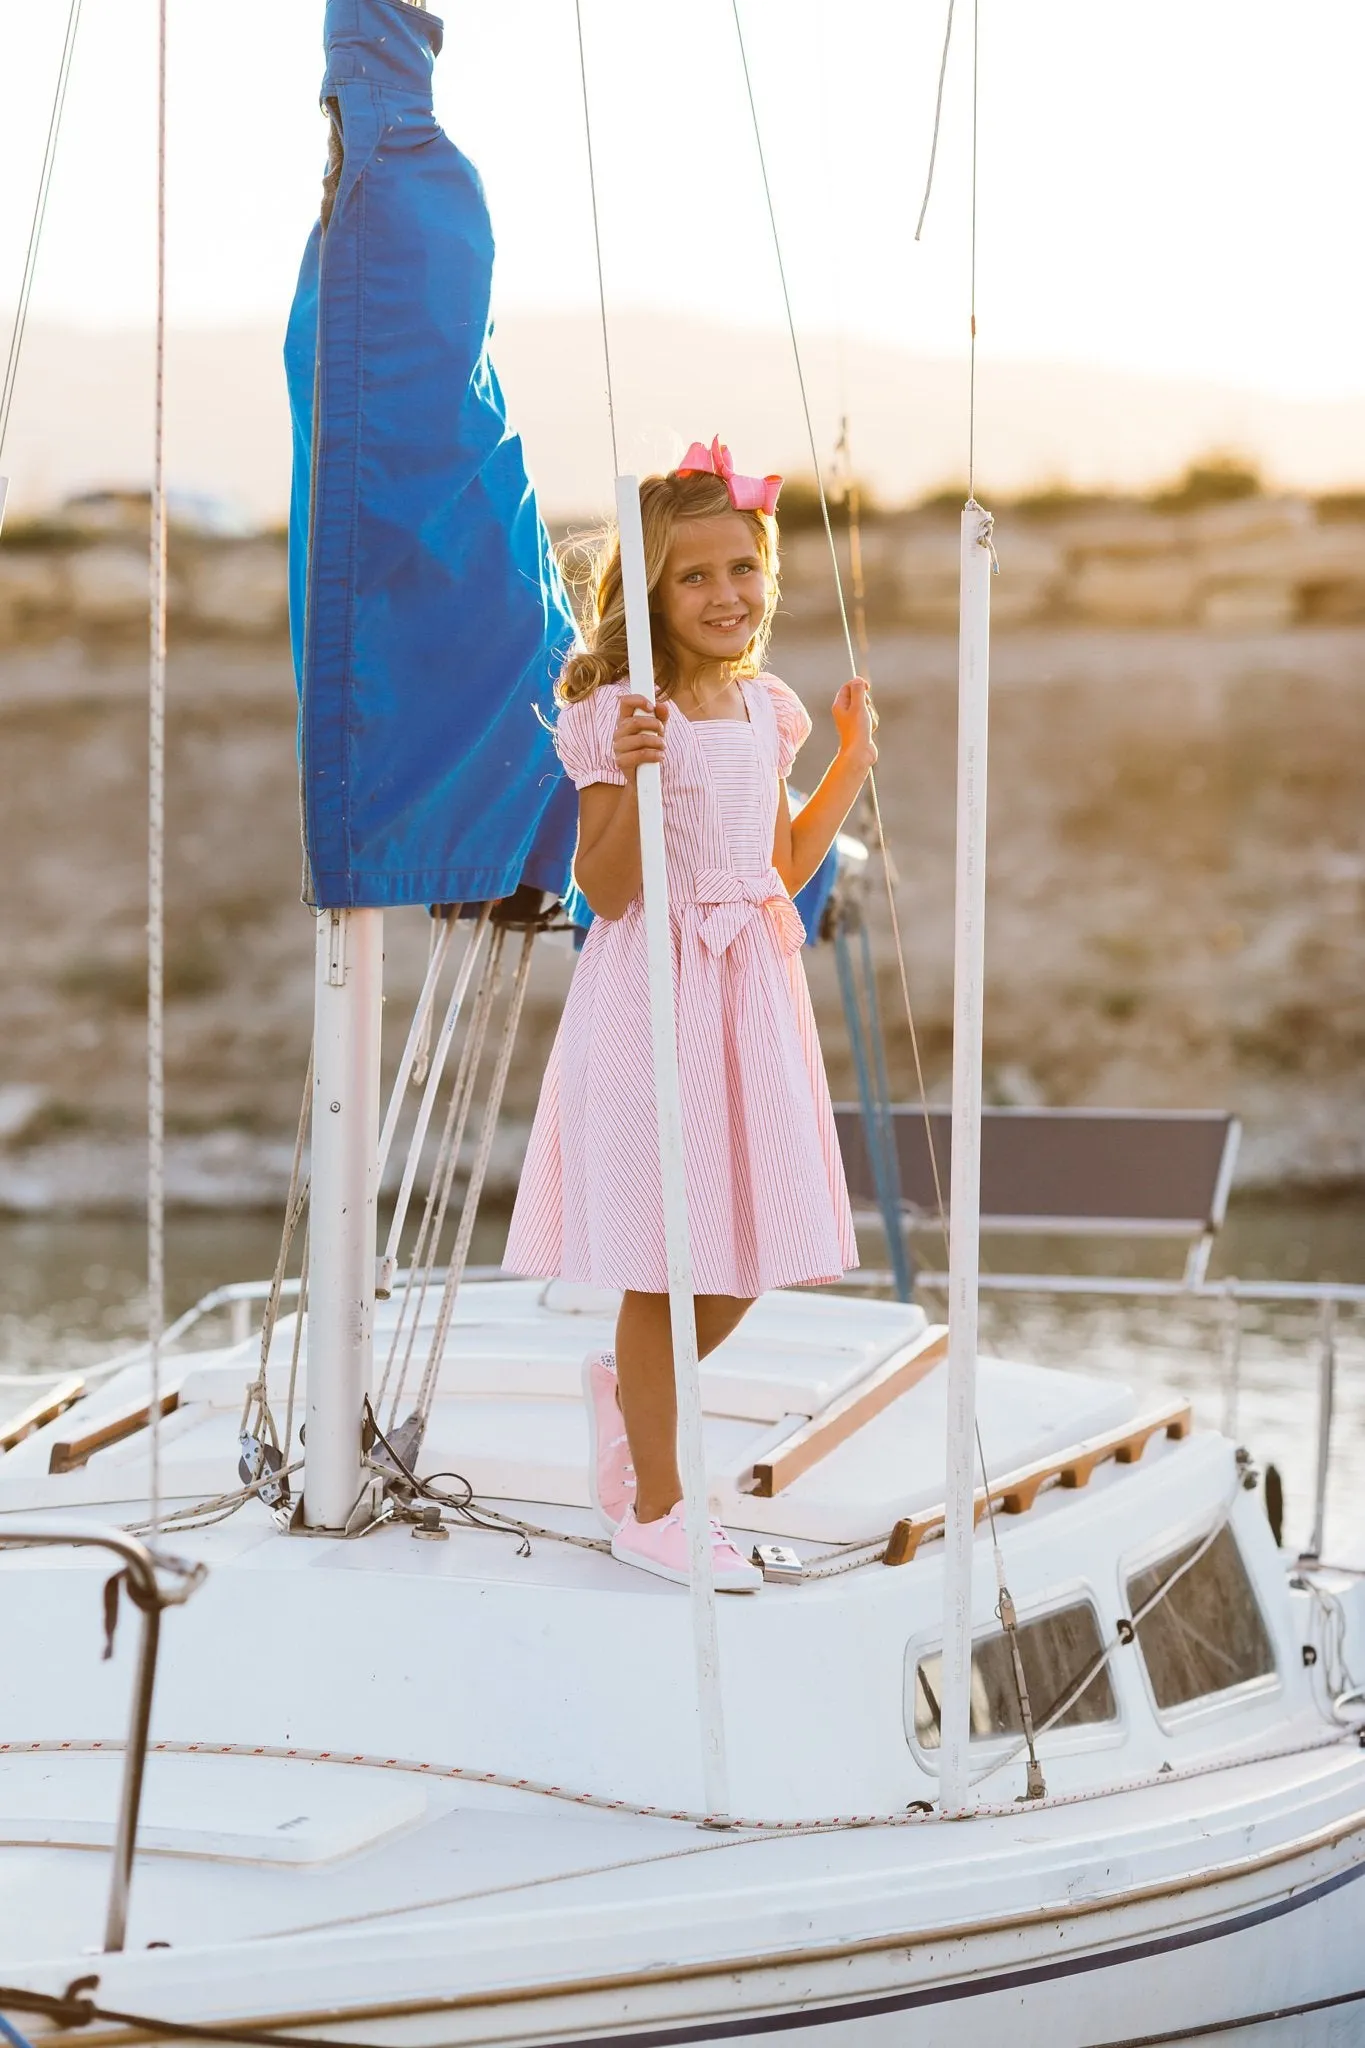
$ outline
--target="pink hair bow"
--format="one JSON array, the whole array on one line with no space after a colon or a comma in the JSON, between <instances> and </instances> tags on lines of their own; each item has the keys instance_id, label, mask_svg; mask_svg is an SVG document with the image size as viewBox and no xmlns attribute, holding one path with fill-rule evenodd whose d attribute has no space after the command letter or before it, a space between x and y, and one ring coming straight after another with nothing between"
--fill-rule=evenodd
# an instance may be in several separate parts
<instances>
[{"instance_id":1,"label":"pink hair bow","mask_svg":"<svg viewBox=\"0 0 1365 2048\"><path fill-rule=\"evenodd\" d=\"M678 475L713 474L725 482L733 507L740 511L760 511L770 516L775 514L783 479L779 476L747 477L735 473L729 450L715 437L709 449L699 442L693 443L677 467Z\"/></svg>"}]
</instances>

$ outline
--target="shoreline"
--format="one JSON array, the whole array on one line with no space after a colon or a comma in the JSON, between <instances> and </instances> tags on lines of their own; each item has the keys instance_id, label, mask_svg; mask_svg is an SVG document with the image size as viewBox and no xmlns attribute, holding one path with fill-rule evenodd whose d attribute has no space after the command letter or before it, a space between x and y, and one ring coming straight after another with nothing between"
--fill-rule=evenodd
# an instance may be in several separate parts
<instances>
[{"instance_id":1,"label":"shoreline","mask_svg":"<svg viewBox=\"0 0 1365 2048\"><path fill-rule=\"evenodd\" d=\"M146 1140L131 1135L103 1140L76 1136L0 1153L0 1220L79 1218L137 1218L145 1210ZM282 1211L287 1197L293 1144L229 1129L166 1139L166 1213L186 1215L225 1213L262 1215ZM1365 1175L1350 1171L1281 1171L1284 1143L1249 1146L1244 1133L1243 1154L1251 1153L1252 1171L1236 1174L1230 1199L1241 1207L1289 1201L1323 1207L1365 1198ZM518 1117L501 1125L485 1184L483 1207L491 1212L509 1206L517 1188L529 1123ZM381 1189L381 1201L396 1192L403 1161L402 1147L396 1146ZM424 1158L415 1182L414 1199L420 1202L429 1186L429 1160ZM465 1184L461 1175L454 1184L457 1197ZM1263 1171L1256 1171L1258 1150L1263 1157Z\"/></svg>"}]
</instances>

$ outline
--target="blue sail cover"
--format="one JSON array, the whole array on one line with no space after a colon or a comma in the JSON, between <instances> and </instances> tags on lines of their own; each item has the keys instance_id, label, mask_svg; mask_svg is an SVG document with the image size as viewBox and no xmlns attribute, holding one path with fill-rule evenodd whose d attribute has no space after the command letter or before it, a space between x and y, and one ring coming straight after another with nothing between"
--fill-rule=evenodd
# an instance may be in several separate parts
<instances>
[{"instance_id":1,"label":"blue sail cover","mask_svg":"<svg viewBox=\"0 0 1365 2048\"><path fill-rule=\"evenodd\" d=\"M573 639L572 617L488 352L493 235L478 175L434 121L431 84L442 24L403 0L327 0L323 94L343 150L326 224L315 227L303 259L284 351L295 437L290 557L292 634L299 690L304 832L314 902L325 908L481 901L504 897L522 882L558 893L567 885L576 807L546 730L554 678Z\"/></svg>"}]
</instances>

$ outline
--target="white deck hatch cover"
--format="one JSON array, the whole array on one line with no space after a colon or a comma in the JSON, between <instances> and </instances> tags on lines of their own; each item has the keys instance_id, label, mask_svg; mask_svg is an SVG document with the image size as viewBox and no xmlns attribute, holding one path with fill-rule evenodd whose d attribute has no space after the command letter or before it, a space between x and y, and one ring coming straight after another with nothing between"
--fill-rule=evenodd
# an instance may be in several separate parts
<instances>
[{"instance_id":1,"label":"white deck hatch cover","mask_svg":"<svg viewBox=\"0 0 1365 2048\"><path fill-rule=\"evenodd\" d=\"M352 1768L342 1772L302 1760L154 1754L147 1758L137 1852L300 1866L330 1862L352 1854L421 1819L428 1803L425 1788L413 1779ZM124 1762L121 1750L99 1755L60 1753L0 1757L0 1844L106 1848L113 1844Z\"/></svg>"},{"instance_id":2,"label":"white deck hatch cover","mask_svg":"<svg viewBox=\"0 0 1365 2048\"><path fill-rule=\"evenodd\" d=\"M814 1415L924 1330L927 1321L920 1307L789 1289L763 1296L736 1333L703 1364L701 1386L708 1415L772 1424L791 1414ZM611 1345L619 1297L607 1290L565 1287L560 1283L510 1281L466 1284L458 1297L440 1382L443 1397L476 1398L581 1401L581 1365L586 1352ZM182 1402L240 1407L244 1363L236 1359L191 1370L182 1387ZM292 1348L293 1316L277 1323L271 1350L270 1397L284 1399ZM386 1358L400 1309L400 1288L390 1301L376 1305L375 1357ZM416 1356L423 1359L439 1303L439 1289L432 1289L420 1320Z\"/></svg>"}]
</instances>

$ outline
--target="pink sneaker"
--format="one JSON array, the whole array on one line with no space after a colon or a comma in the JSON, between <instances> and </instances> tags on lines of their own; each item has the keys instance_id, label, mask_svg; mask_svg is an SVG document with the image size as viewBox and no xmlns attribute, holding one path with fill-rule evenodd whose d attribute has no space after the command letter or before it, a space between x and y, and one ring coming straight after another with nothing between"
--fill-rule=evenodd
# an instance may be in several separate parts
<instances>
[{"instance_id":1,"label":"pink sneaker","mask_svg":"<svg viewBox=\"0 0 1365 2048\"><path fill-rule=\"evenodd\" d=\"M669 1515L650 1523L637 1522L632 1504L612 1536L611 1551L614 1558L672 1582L686 1584L689 1579L689 1552L683 1511L681 1503ZM712 1562L716 1591L742 1593L757 1591L762 1583L762 1572L741 1555L718 1520L711 1519Z\"/></svg>"},{"instance_id":2,"label":"pink sneaker","mask_svg":"<svg viewBox=\"0 0 1365 2048\"><path fill-rule=\"evenodd\" d=\"M591 1354L583 1364L582 1379L589 1424L589 1490L593 1508L606 1532L613 1534L634 1502L636 1485L624 1423L618 1400L614 1353Z\"/></svg>"}]
</instances>

